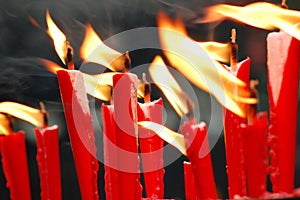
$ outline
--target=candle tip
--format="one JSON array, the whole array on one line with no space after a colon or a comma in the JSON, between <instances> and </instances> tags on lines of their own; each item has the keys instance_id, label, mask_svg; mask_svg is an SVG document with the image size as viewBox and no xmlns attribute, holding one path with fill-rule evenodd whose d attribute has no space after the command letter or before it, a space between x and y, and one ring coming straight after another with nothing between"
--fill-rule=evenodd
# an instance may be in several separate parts
<instances>
[{"instance_id":1,"label":"candle tip","mask_svg":"<svg viewBox=\"0 0 300 200\"><path fill-rule=\"evenodd\" d=\"M144 72L142 75L142 79L144 86L144 102L151 102L151 85L147 80L146 75Z\"/></svg>"},{"instance_id":2,"label":"candle tip","mask_svg":"<svg viewBox=\"0 0 300 200\"><path fill-rule=\"evenodd\" d=\"M234 28L232 29L231 30L231 41L232 43L236 43L236 29Z\"/></svg>"},{"instance_id":3,"label":"candle tip","mask_svg":"<svg viewBox=\"0 0 300 200\"><path fill-rule=\"evenodd\" d=\"M43 115L43 122L44 120L43 124L43 128L47 128L48 126L48 111L47 113L46 108L43 102L40 102L40 110Z\"/></svg>"},{"instance_id":4,"label":"candle tip","mask_svg":"<svg viewBox=\"0 0 300 200\"><path fill-rule=\"evenodd\" d=\"M125 73L129 73L130 72L131 64L131 60L129 54L129 53L127 50L124 55L123 53L124 58L125 56L124 67L123 72Z\"/></svg>"},{"instance_id":5,"label":"candle tip","mask_svg":"<svg viewBox=\"0 0 300 200\"><path fill-rule=\"evenodd\" d=\"M236 29L234 28L232 29L231 30L231 48L230 59L230 63L231 69L233 72L237 70L237 59L238 61L237 56L238 58L237 54L238 46L236 42Z\"/></svg>"},{"instance_id":6,"label":"candle tip","mask_svg":"<svg viewBox=\"0 0 300 200\"><path fill-rule=\"evenodd\" d=\"M69 41L66 41L67 52L66 57L66 65L69 70L74 70L74 65L73 56L74 52L73 54L73 49Z\"/></svg>"}]
</instances>

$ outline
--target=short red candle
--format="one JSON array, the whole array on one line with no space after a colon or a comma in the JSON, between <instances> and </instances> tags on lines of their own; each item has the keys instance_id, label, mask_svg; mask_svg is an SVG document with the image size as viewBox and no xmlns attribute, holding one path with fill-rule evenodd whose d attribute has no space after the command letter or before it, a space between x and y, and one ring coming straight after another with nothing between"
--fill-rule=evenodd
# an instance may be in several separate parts
<instances>
[{"instance_id":1,"label":"short red candle","mask_svg":"<svg viewBox=\"0 0 300 200\"><path fill-rule=\"evenodd\" d=\"M140 182L139 155L138 157L138 140L137 113L137 76L133 74L129 73L119 74L113 76L113 90L114 112L114 117L116 125L116 140L118 148L118 170L119 186L118 190L119 194L119 200L124 198L134 200L140 200L142 197L142 188Z\"/></svg>"},{"instance_id":2,"label":"short red candle","mask_svg":"<svg viewBox=\"0 0 300 200\"><path fill-rule=\"evenodd\" d=\"M164 176L165 170L164 172L163 153L163 147L164 143L162 139L152 131L141 127L139 127L139 137L141 154L143 167L146 192L147 197L152 198L164 199ZM162 99L151 102L141 103L138 104L138 121L150 121L162 124L162 112L163 110Z\"/></svg>"},{"instance_id":3,"label":"short red candle","mask_svg":"<svg viewBox=\"0 0 300 200\"><path fill-rule=\"evenodd\" d=\"M244 165L244 160L243 153L241 136L240 125L242 123L247 124L247 118L242 118L237 115L229 110L224 108L224 136L225 140L226 160L227 168L228 184L229 198L233 199L235 195L242 196L246 196L246 183ZM233 72L229 67L229 69L234 75L244 82L249 85L250 73L250 60L248 57L247 59L237 64L237 72Z\"/></svg>"},{"instance_id":4,"label":"short red candle","mask_svg":"<svg viewBox=\"0 0 300 200\"><path fill-rule=\"evenodd\" d=\"M87 94L85 90L82 74L78 71L74 70L59 70L57 73L60 90L67 124L69 136L74 158L77 175L78 177L81 196L83 200L94 200L99 199L97 183L98 161L96 158L96 150L93 126L88 103Z\"/></svg>"},{"instance_id":5,"label":"short red candle","mask_svg":"<svg viewBox=\"0 0 300 200\"><path fill-rule=\"evenodd\" d=\"M270 139L270 155L271 159L270 176L273 188L273 192L283 192L292 193L294 186L295 152L296 148L296 136L297 114L299 75L300 49L300 42L283 31L278 33L273 32L273 33L268 34L267 41L268 89L270 109L270 124L271 122L269 141Z\"/></svg>"},{"instance_id":6,"label":"short red candle","mask_svg":"<svg viewBox=\"0 0 300 200\"><path fill-rule=\"evenodd\" d=\"M262 197L266 192L267 179L268 167L268 145L267 141L268 129L268 116L266 112L261 112L256 115L256 120L252 123L248 125L242 124L241 127L241 132L243 144L243 150L245 161L245 169L247 188L247 193L249 197L254 198Z\"/></svg>"},{"instance_id":7,"label":"short red candle","mask_svg":"<svg viewBox=\"0 0 300 200\"><path fill-rule=\"evenodd\" d=\"M197 190L194 177L192 166L190 162L188 162L184 161L183 166L184 164L184 174L185 190L185 194L186 200L195 200L200 199L197 196Z\"/></svg>"},{"instance_id":8,"label":"short red candle","mask_svg":"<svg viewBox=\"0 0 300 200\"><path fill-rule=\"evenodd\" d=\"M61 188L61 181L60 164L59 153L58 130L58 126L54 125L56 126L49 127L42 129L35 128L37 147L37 160L39 173L40 177L41 195L41 199L44 200L53 199L58 200L62 199Z\"/></svg>"},{"instance_id":9,"label":"short red candle","mask_svg":"<svg viewBox=\"0 0 300 200\"><path fill-rule=\"evenodd\" d=\"M10 191L10 198L13 200L20 200L18 199L27 200L31 200L30 183L28 166L27 157L26 151L25 136L24 132L20 131L19 132L10 134L11 135L4 136L0 138L1 142L1 149L3 169L7 182L7 186Z\"/></svg>"},{"instance_id":10,"label":"short red candle","mask_svg":"<svg viewBox=\"0 0 300 200\"><path fill-rule=\"evenodd\" d=\"M209 143L207 133L207 129L204 121L194 125L186 121L181 127L181 132L183 133L185 141L185 145L187 149L187 155L191 163L195 180L195 184L197 189L197 194L200 199L216 199L217 197L216 188L215 184L211 158L210 153Z\"/></svg>"}]
</instances>

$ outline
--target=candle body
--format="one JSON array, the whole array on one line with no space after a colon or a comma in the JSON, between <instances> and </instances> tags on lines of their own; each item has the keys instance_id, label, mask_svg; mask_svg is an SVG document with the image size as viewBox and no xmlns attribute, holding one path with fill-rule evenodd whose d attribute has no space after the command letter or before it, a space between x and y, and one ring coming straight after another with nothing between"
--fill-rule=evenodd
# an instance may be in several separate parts
<instances>
[{"instance_id":1,"label":"candle body","mask_svg":"<svg viewBox=\"0 0 300 200\"><path fill-rule=\"evenodd\" d=\"M58 126L53 126L43 129L35 128L37 147L37 160L39 173L40 177L41 195L41 199L44 200L52 199L58 200L62 199L61 188L61 180L60 165L58 135Z\"/></svg>"},{"instance_id":2,"label":"candle body","mask_svg":"<svg viewBox=\"0 0 300 200\"><path fill-rule=\"evenodd\" d=\"M192 166L190 162L188 162L184 161L183 166L184 164L184 176L185 188L185 192L186 200L197 200L199 199L197 195L197 190L194 177Z\"/></svg>"},{"instance_id":3,"label":"candle body","mask_svg":"<svg viewBox=\"0 0 300 200\"><path fill-rule=\"evenodd\" d=\"M224 108L224 133L226 156L227 172L228 180L228 184L229 198L233 199L235 195L242 196L246 196L246 180L244 166L244 159L242 145L242 140L241 135L240 124L244 123L244 124L248 123L246 118L242 118L237 115L229 110ZM247 59L239 63L238 62L237 71L232 73L248 85L249 85L250 71L250 60L248 57Z\"/></svg>"},{"instance_id":4,"label":"candle body","mask_svg":"<svg viewBox=\"0 0 300 200\"><path fill-rule=\"evenodd\" d=\"M138 143L137 110L137 76L129 73L119 74L113 76L113 89L114 111L114 117L116 125L116 141L118 149L118 170L119 186L118 190L119 194L119 199L125 199L140 200L142 197L142 188L140 182L139 155L138 157Z\"/></svg>"},{"instance_id":5,"label":"candle body","mask_svg":"<svg viewBox=\"0 0 300 200\"><path fill-rule=\"evenodd\" d=\"M143 167L146 192L147 197L152 198L164 199L164 176L165 170L164 172L163 153L163 147L164 143L162 139L152 131L141 127L139 127L139 137L141 154ZM163 110L162 99L160 99L155 101L147 103L138 103L138 121L150 121L162 124L162 112Z\"/></svg>"},{"instance_id":6,"label":"candle body","mask_svg":"<svg viewBox=\"0 0 300 200\"><path fill-rule=\"evenodd\" d=\"M241 126L242 132L243 150L245 161L245 170L247 186L247 193L249 197L254 198L262 197L266 193L266 189L268 168L268 146L267 142L268 128L268 116L266 112L262 112L257 114L256 119L253 123L248 125L242 124Z\"/></svg>"},{"instance_id":7,"label":"candle body","mask_svg":"<svg viewBox=\"0 0 300 200\"><path fill-rule=\"evenodd\" d=\"M6 178L7 182L7 186L10 191L10 198L13 200L20 200L18 199L27 200L31 200L30 184L27 157L26 151L25 136L24 132L20 131L19 132L5 136L1 137L1 149L3 168L4 174Z\"/></svg>"},{"instance_id":8,"label":"candle body","mask_svg":"<svg viewBox=\"0 0 300 200\"><path fill-rule=\"evenodd\" d=\"M75 163L76 170L78 178L82 200L94 200L99 199L97 183L98 161L96 158L96 150L93 126L88 103L87 94L85 90L82 74L78 71L72 70L61 70L57 72L59 85L68 129L69 136Z\"/></svg>"},{"instance_id":9,"label":"candle body","mask_svg":"<svg viewBox=\"0 0 300 200\"><path fill-rule=\"evenodd\" d=\"M268 74L268 87L270 110L270 124L271 122L269 139L270 145L270 155L271 159L270 176L273 188L273 192L283 192L292 193L294 186L294 174L296 139L297 113L298 95L298 91L300 51L300 42L296 39L284 32L274 33L269 34L267 38Z\"/></svg>"},{"instance_id":10,"label":"candle body","mask_svg":"<svg viewBox=\"0 0 300 200\"><path fill-rule=\"evenodd\" d=\"M181 127L181 131L184 135L185 143L187 150L187 155L191 163L194 176L195 180L195 184L197 189L197 195L199 199L216 199L217 197L213 171L210 153L209 142L208 140L206 126L204 122L200 122L199 124L193 125L186 121Z\"/></svg>"}]
</instances>

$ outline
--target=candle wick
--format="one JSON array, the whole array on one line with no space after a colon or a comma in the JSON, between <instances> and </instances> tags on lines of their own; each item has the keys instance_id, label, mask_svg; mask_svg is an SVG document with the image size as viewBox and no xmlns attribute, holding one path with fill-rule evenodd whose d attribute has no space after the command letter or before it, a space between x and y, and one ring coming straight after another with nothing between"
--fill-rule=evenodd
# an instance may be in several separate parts
<instances>
[{"instance_id":1,"label":"candle wick","mask_svg":"<svg viewBox=\"0 0 300 200\"><path fill-rule=\"evenodd\" d=\"M186 100L188 112L186 114L187 120L188 118L189 123L194 124L196 124L196 121L193 109L194 108L194 104L193 103L187 95L187 100Z\"/></svg>"},{"instance_id":2,"label":"candle wick","mask_svg":"<svg viewBox=\"0 0 300 200\"><path fill-rule=\"evenodd\" d=\"M40 110L43 115L43 128L47 128L48 126L48 112L46 110L45 106L43 102L40 102Z\"/></svg>"},{"instance_id":3,"label":"candle wick","mask_svg":"<svg viewBox=\"0 0 300 200\"><path fill-rule=\"evenodd\" d=\"M288 9L288 7L286 3L286 0L282 0L281 5L282 8Z\"/></svg>"},{"instance_id":4,"label":"candle wick","mask_svg":"<svg viewBox=\"0 0 300 200\"><path fill-rule=\"evenodd\" d=\"M74 70L74 66L73 55L73 49L69 41L66 41L67 52L66 59L66 67L70 70Z\"/></svg>"},{"instance_id":5,"label":"candle wick","mask_svg":"<svg viewBox=\"0 0 300 200\"><path fill-rule=\"evenodd\" d=\"M144 72L142 75L142 79L144 86L144 102L151 102L151 85L146 79L146 75Z\"/></svg>"},{"instance_id":6,"label":"candle wick","mask_svg":"<svg viewBox=\"0 0 300 200\"><path fill-rule=\"evenodd\" d=\"M250 93L250 97L253 98L257 98L258 100L258 102L259 104L258 91L256 87L259 85L259 81L257 80L250 80L250 87L249 85ZM254 123L254 122L256 119L257 108L257 104L251 104L249 105L248 118L248 123L250 124Z\"/></svg>"},{"instance_id":7,"label":"candle wick","mask_svg":"<svg viewBox=\"0 0 300 200\"><path fill-rule=\"evenodd\" d=\"M123 74L124 73L129 73L130 72L131 64L131 60L129 54L129 53L127 50L126 53L123 55L125 59L124 64Z\"/></svg>"},{"instance_id":8,"label":"candle wick","mask_svg":"<svg viewBox=\"0 0 300 200\"><path fill-rule=\"evenodd\" d=\"M231 31L231 40L230 44L231 48L230 57L230 63L231 69L234 73L237 69L237 56L238 58L237 54L238 46L236 43L236 29L233 28Z\"/></svg>"}]
</instances>

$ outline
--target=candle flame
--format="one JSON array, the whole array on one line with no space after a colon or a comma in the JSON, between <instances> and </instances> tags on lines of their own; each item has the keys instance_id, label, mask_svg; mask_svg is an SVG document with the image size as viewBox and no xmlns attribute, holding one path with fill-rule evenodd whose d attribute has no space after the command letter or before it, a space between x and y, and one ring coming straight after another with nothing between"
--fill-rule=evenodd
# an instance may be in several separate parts
<instances>
[{"instance_id":1,"label":"candle flame","mask_svg":"<svg viewBox=\"0 0 300 200\"><path fill-rule=\"evenodd\" d=\"M21 104L13 102L1 102L0 105L0 113L5 113L20 119L28 122L38 127L43 127L44 121L44 114L40 111L42 110L37 109Z\"/></svg>"},{"instance_id":2,"label":"candle flame","mask_svg":"<svg viewBox=\"0 0 300 200\"><path fill-rule=\"evenodd\" d=\"M188 96L181 88L168 69L164 62L160 56L156 56L151 64L148 69L151 77L154 82L160 89L163 93L174 109L179 116L182 117L190 112L188 105L187 106L187 101L190 101Z\"/></svg>"},{"instance_id":3,"label":"candle flame","mask_svg":"<svg viewBox=\"0 0 300 200\"><path fill-rule=\"evenodd\" d=\"M86 24L86 32L84 40L80 49L80 54L81 58L85 60L87 62L91 62L99 64L104 66L108 68L113 71L121 71L123 70L125 66L126 56L104 44L103 42L94 30L90 24Z\"/></svg>"},{"instance_id":4,"label":"candle flame","mask_svg":"<svg viewBox=\"0 0 300 200\"><path fill-rule=\"evenodd\" d=\"M300 19L300 11L292 10L280 7L280 6L265 2L255 2L257 3L252 3L245 6L236 6L225 4L220 4L206 8L206 16L202 19L197 20L196 22L201 23L213 22L218 21L222 21L228 18L235 21L240 22L259 28L269 30L273 30L278 29L283 30L299 40L300 40L300 29L299 25Z\"/></svg>"},{"instance_id":5,"label":"candle flame","mask_svg":"<svg viewBox=\"0 0 300 200\"><path fill-rule=\"evenodd\" d=\"M253 104L257 103L257 98L249 98L250 93L245 83L226 70L221 64L214 60L201 48L199 44L187 36L186 31L182 30L182 26L175 24L164 14L160 13L158 17L159 35L162 46L165 54L172 65L175 68L194 84L201 89L213 95L223 106L242 117L246 117L246 111L242 103ZM239 91L238 95L236 91Z\"/></svg>"},{"instance_id":6,"label":"candle flame","mask_svg":"<svg viewBox=\"0 0 300 200\"><path fill-rule=\"evenodd\" d=\"M154 132L161 138L168 143L172 145L180 151L183 155L187 155L186 153L186 149L184 140L184 136L175 132L164 126L160 124L154 122L146 121L142 121L138 122L138 126L139 125Z\"/></svg>"},{"instance_id":7,"label":"candle flame","mask_svg":"<svg viewBox=\"0 0 300 200\"><path fill-rule=\"evenodd\" d=\"M11 132L11 126L10 121L7 115L3 114L0 114L0 135L9 135Z\"/></svg>"},{"instance_id":8,"label":"candle flame","mask_svg":"<svg viewBox=\"0 0 300 200\"><path fill-rule=\"evenodd\" d=\"M207 41L209 42L197 42L208 54L213 59L217 61L219 61L225 63L229 63L230 61L230 44L228 43L222 43L211 41Z\"/></svg>"},{"instance_id":9,"label":"candle flame","mask_svg":"<svg viewBox=\"0 0 300 200\"><path fill-rule=\"evenodd\" d=\"M64 64L66 64L66 58L68 49L67 48L67 41L66 37L63 33L57 26L54 22L50 15L49 11L47 9L46 14L46 20L48 28L47 31L46 31L53 41L55 49L56 52L63 63Z\"/></svg>"}]
</instances>

